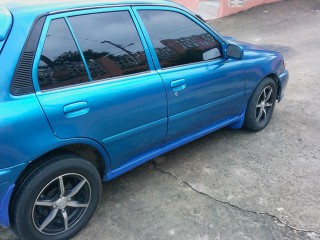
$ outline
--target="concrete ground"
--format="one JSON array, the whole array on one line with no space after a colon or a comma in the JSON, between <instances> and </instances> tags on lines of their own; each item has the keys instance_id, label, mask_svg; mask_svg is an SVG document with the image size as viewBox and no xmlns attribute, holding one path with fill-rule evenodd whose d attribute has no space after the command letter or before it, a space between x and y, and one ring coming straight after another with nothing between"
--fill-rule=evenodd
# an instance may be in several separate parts
<instances>
[{"instance_id":1,"label":"concrete ground","mask_svg":"<svg viewBox=\"0 0 320 240\"><path fill-rule=\"evenodd\" d=\"M192 240L223 239L320 239L320 78L320 0L290 0L255 8L233 16L215 20L211 24L223 34L232 36L240 40L258 44L282 52L286 58L286 67L290 72L290 80L284 100L276 106L273 118L266 129L258 133L249 133L243 130L223 129L160 157L104 185L102 200L92 220L75 239L116 240L141 239L188 239ZM0 229L0 239L16 239L11 230Z\"/></svg>"}]
</instances>

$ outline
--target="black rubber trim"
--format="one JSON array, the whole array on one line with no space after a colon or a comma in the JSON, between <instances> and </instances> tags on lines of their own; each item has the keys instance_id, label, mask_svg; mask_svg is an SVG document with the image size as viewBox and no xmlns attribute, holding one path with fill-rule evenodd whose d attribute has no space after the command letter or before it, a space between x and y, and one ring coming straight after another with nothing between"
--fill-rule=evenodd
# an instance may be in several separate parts
<instances>
[{"instance_id":1,"label":"black rubber trim","mask_svg":"<svg viewBox=\"0 0 320 240\"><path fill-rule=\"evenodd\" d=\"M36 50L37 48L40 37L43 27L45 21L46 15L40 15L34 22L32 26L21 54L10 86L10 90L11 94L17 96L35 92L32 77L32 68Z\"/></svg>"}]
</instances>

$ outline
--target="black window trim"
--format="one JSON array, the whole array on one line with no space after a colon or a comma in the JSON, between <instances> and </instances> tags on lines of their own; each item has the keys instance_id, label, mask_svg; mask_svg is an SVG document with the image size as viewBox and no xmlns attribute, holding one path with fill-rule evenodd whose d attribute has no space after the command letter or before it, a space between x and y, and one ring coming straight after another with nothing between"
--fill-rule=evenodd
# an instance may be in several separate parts
<instances>
[{"instance_id":1,"label":"black window trim","mask_svg":"<svg viewBox=\"0 0 320 240\"><path fill-rule=\"evenodd\" d=\"M12 80L10 86L10 93L14 96L19 96L34 93L35 89L33 79L33 67L35 60L36 54L38 47L44 24L46 20L47 14L42 14L37 17L34 21L31 27L19 58Z\"/></svg>"}]
</instances>

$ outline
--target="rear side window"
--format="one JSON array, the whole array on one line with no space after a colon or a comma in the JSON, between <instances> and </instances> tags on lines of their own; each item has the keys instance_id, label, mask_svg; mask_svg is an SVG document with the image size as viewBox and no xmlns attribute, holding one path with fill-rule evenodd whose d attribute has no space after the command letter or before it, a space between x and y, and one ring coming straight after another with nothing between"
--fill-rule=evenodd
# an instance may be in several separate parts
<instances>
[{"instance_id":1,"label":"rear side window","mask_svg":"<svg viewBox=\"0 0 320 240\"><path fill-rule=\"evenodd\" d=\"M82 59L67 25L64 19L56 19L51 21L46 37L44 46L41 55L38 68L38 79L41 91L53 88L62 87L87 82L89 79Z\"/></svg>"},{"instance_id":2,"label":"rear side window","mask_svg":"<svg viewBox=\"0 0 320 240\"><path fill-rule=\"evenodd\" d=\"M134 23L128 11L119 11L117 12L109 12L77 16L68 18L87 63L92 79L97 80L137 73L149 70L149 68L144 50Z\"/></svg>"},{"instance_id":3,"label":"rear side window","mask_svg":"<svg viewBox=\"0 0 320 240\"><path fill-rule=\"evenodd\" d=\"M221 57L221 50L220 43L214 39L212 35L190 19L182 14L176 12L156 10L140 10L139 14L149 34L162 68L169 67L203 61Z\"/></svg>"}]
</instances>

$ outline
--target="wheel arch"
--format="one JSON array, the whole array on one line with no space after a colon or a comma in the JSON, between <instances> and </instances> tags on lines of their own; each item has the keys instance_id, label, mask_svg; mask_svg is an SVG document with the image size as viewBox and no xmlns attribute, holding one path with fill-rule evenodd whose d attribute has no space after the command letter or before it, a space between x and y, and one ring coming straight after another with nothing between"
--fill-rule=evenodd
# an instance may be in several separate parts
<instances>
[{"instance_id":1,"label":"wheel arch","mask_svg":"<svg viewBox=\"0 0 320 240\"><path fill-rule=\"evenodd\" d=\"M28 176L39 167L43 164L49 161L56 156L70 154L74 154L86 160L96 167L99 173L101 180L103 180L105 174L110 167L109 157L107 153L98 143L94 144L90 144L84 140L77 141L71 141L67 144L62 145L54 148L39 156L33 160L28 162L23 170L15 182L15 186L11 195L9 205L9 218L11 222L12 207L16 197L16 194Z\"/></svg>"},{"instance_id":2,"label":"wheel arch","mask_svg":"<svg viewBox=\"0 0 320 240\"><path fill-rule=\"evenodd\" d=\"M261 79L259 83L264 79L266 78L270 78L273 79L276 85L277 89L276 100L279 100L280 99L281 89L281 82L278 76L276 75L278 74L272 73L271 73L267 75Z\"/></svg>"}]
</instances>

